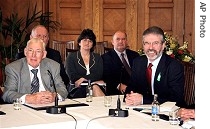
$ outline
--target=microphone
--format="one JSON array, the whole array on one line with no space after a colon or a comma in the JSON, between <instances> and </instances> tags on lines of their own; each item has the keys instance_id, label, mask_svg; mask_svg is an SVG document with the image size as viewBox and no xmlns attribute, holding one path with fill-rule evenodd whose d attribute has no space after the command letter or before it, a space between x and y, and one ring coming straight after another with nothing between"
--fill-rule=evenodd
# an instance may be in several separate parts
<instances>
[{"instance_id":1,"label":"microphone","mask_svg":"<svg viewBox=\"0 0 210 129\"><path fill-rule=\"evenodd\" d=\"M55 105L52 107L47 107L46 112L51 114L55 114L66 113L66 107L62 106L58 106L58 97L57 92L54 81L53 77L50 71L48 69L47 72L48 70L48 74L50 77L50 83L51 87L53 87L56 94L55 99Z\"/></svg>"},{"instance_id":2,"label":"microphone","mask_svg":"<svg viewBox=\"0 0 210 129\"><path fill-rule=\"evenodd\" d=\"M109 109L109 116L118 117L128 117L128 110L122 110L121 107L120 95L118 95L117 106L117 108L115 109Z\"/></svg>"},{"instance_id":3,"label":"microphone","mask_svg":"<svg viewBox=\"0 0 210 129\"><path fill-rule=\"evenodd\" d=\"M122 110L121 107L120 94L118 95L117 104L117 108L115 109L109 109L109 116L118 117L128 117L128 110ZM120 86L121 84L122 74L124 67L123 65L121 69L120 82Z\"/></svg>"}]
</instances>

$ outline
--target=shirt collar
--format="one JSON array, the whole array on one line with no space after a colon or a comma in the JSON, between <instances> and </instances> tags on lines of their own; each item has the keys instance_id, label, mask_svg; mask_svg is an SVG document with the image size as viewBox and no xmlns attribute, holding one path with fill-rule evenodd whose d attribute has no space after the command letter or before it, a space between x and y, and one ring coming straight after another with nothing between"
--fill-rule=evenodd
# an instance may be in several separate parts
<instances>
[{"instance_id":1,"label":"shirt collar","mask_svg":"<svg viewBox=\"0 0 210 129\"><path fill-rule=\"evenodd\" d=\"M33 69L38 69L39 71L40 65L36 68L34 68L28 64L29 70L31 71Z\"/></svg>"},{"instance_id":2,"label":"shirt collar","mask_svg":"<svg viewBox=\"0 0 210 129\"><path fill-rule=\"evenodd\" d=\"M163 55L160 56L152 62L150 62L148 59L148 63L147 67L149 64L149 63L152 63L154 67L158 68L157 67L159 62L162 56Z\"/></svg>"},{"instance_id":3,"label":"shirt collar","mask_svg":"<svg viewBox=\"0 0 210 129\"><path fill-rule=\"evenodd\" d=\"M115 49L114 49L118 56L121 57L121 53L124 53L124 56L128 56L126 54L126 50L125 50L122 52L120 52Z\"/></svg>"}]
</instances>

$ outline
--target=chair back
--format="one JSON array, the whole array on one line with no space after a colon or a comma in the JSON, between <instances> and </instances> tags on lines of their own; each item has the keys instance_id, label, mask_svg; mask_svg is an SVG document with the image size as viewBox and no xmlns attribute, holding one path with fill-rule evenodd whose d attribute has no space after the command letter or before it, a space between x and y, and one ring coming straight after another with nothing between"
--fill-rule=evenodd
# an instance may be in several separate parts
<instances>
[{"instance_id":1,"label":"chair back","mask_svg":"<svg viewBox=\"0 0 210 129\"><path fill-rule=\"evenodd\" d=\"M113 48L108 47L104 47L104 53L105 53L113 49Z\"/></svg>"},{"instance_id":2,"label":"chair back","mask_svg":"<svg viewBox=\"0 0 210 129\"><path fill-rule=\"evenodd\" d=\"M94 52L100 54L100 55L104 54L104 47L107 47L108 45L108 41L103 41L99 42L96 42L96 46L95 47Z\"/></svg>"},{"instance_id":3,"label":"chair back","mask_svg":"<svg viewBox=\"0 0 210 129\"><path fill-rule=\"evenodd\" d=\"M184 98L187 105L195 104L195 63L193 64L185 62L182 62L182 63L184 66L185 83L184 92Z\"/></svg>"},{"instance_id":4,"label":"chair back","mask_svg":"<svg viewBox=\"0 0 210 129\"><path fill-rule=\"evenodd\" d=\"M73 49L74 49L74 41L73 40L67 41L63 41L53 40L53 49L58 50L60 52L63 63L66 59L66 48Z\"/></svg>"},{"instance_id":5,"label":"chair back","mask_svg":"<svg viewBox=\"0 0 210 129\"><path fill-rule=\"evenodd\" d=\"M78 51L78 49L76 49L66 48L66 57L70 54L74 52Z\"/></svg>"}]
</instances>

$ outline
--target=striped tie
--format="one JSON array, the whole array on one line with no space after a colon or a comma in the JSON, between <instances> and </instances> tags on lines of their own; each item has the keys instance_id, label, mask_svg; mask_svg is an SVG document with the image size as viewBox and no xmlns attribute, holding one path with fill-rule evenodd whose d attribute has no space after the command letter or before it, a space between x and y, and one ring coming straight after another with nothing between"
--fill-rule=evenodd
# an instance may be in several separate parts
<instances>
[{"instance_id":1,"label":"striped tie","mask_svg":"<svg viewBox=\"0 0 210 129\"><path fill-rule=\"evenodd\" d=\"M39 80L37 76L38 69L32 69L31 71L34 75L34 77L31 84L31 92L32 94L38 92L39 90Z\"/></svg>"}]
</instances>

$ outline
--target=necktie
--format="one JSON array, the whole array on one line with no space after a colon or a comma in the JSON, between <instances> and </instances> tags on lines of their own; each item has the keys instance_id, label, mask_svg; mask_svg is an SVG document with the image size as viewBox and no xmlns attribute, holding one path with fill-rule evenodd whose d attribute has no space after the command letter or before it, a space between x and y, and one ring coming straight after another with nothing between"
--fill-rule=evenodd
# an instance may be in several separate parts
<instances>
[{"instance_id":1,"label":"necktie","mask_svg":"<svg viewBox=\"0 0 210 129\"><path fill-rule=\"evenodd\" d=\"M152 87L151 86L152 72L152 68L151 67L153 66L152 63L149 63L149 64L146 71L146 75L149 86L150 92L151 90Z\"/></svg>"},{"instance_id":2,"label":"necktie","mask_svg":"<svg viewBox=\"0 0 210 129\"><path fill-rule=\"evenodd\" d=\"M31 88L31 93L35 93L39 91L39 81L37 75L38 69L33 69L30 71L34 74L34 78L32 79Z\"/></svg>"},{"instance_id":3,"label":"necktie","mask_svg":"<svg viewBox=\"0 0 210 129\"><path fill-rule=\"evenodd\" d=\"M122 61L123 64L125 68L129 75L131 75L131 69L128 64L124 57L124 53L121 53Z\"/></svg>"}]
</instances>

